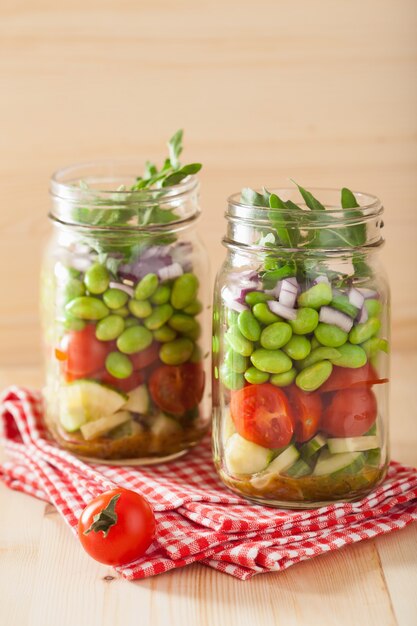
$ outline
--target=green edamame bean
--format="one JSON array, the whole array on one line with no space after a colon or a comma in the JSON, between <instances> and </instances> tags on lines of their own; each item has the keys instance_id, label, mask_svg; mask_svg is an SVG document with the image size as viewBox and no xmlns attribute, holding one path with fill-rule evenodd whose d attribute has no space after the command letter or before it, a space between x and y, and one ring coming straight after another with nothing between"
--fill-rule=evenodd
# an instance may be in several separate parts
<instances>
[{"instance_id":1,"label":"green edamame bean","mask_svg":"<svg viewBox=\"0 0 417 626\"><path fill-rule=\"evenodd\" d=\"M162 305L168 303L170 299L171 293L171 288L167 285L159 285L155 292L153 294L150 299L153 304L158 305Z\"/></svg>"},{"instance_id":2,"label":"green edamame bean","mask_svg":"<svg viewBox=\"0 0 417 626\"><path fill-rule=\"evenodd\" d=\"M65 304L72 300L80 296L85 295L85 287L82 281L76 278L70 278L66 283L64 289L64 298Z\"/></svg>"},{"instance_id":3,"label":"green edamame bean","mask_svg":"<svg viewBox=\"0 0 417 626\"><path fill-rule=\"evenodd\" d=\"M225 355L225 363L231 371L238 373L244 373L248 366L248 358L243 356L230 348Z\"/></svg>"},{"instance_id":4,"label":"green edamame bean","mask_svg":"<svg viewBox=\"0 0 417 626\"><path fill-rule=\"evenodd\" d=\"M125 327L125 323L123 318L117 315L109 315L98 322L96 328L96 337L101 341L110 341L116 339L123 331Z\"/></svg>"},{"instance_id":5,"label":"green edamame bean","mask_svg":"<svg viewBox=\"0 0 417 626\"><path fill-rule=\"evenodd\" d=\"M203 304L197 299L193 301L193 302L183 309L183 312L187 314L195 316L201 313L203 309Z\"/></svg>"},{"instance_id":6,"label":"green edamame bean","mask_svg":"<svg viewBox=\"0 0 417 626\"><path fill-rule=\"evenodd\" d=\"M223 384L227 389L235 391L240 389L244 387L245 382L244 375L228 370L227 366L223 365L220 369L220 379Z\"/></svg>"},{"instance_id":7,"label":"green edamame bean","mask_svg":"<svg viewBox=\"0 0 417 626\"><path fill-rule=\"evenodd\" d=\"M138 319L134 317L127 317L125 320L125 328L130 328L130 327L139 325L140 323Z\"/></svg>"},{"instance_id":8,"label":"green edamame bean","mask_svg":"<svg viewBox=\"0 0 417 626\"><path fill-rule=\"evenodd\" d=\"M194 344L190 339L182 337L163 344L160 349L159 354L160 360L164 363L170 365L179 365L189 360L194 350Z\"/></svg>"},{"instance_id":9,"label":"green edamame bean","mask_svg":"<svg viewBox=\"0 0 417 626\"><path fill-rule=\"evenodd\" d=\"M288 386L293 383L297 375L295 368L292 368L286 372L279 374L275 374L271 376L269 382L274 385L280 387L284 387Z\"/></svg>"},{"instance_id":10,"label":"green edamame bean","mask_svg":"<svg viewBox=\"0 0 417 626\"><path fill-rule=\"evenodd\" d=\"M152 313L152 307L150 303L146 300L130 300L128 304L129 311L136 317L141 319L148 318Z\"/></svg>"},{"instance_id":11,"label":"green edamame bean","mask_svg":"<svg viewBox=\"0 0 417 626\"><path fill-rule=\"evenodd\" d=\"M292 329L294 334L301 335L308 334L314 331L318 324L319 320L319 315L317 311L312 308L305 307L297 309L297 318L294 320L289 320L289 323Z\"/></svg>"},{"instance_id":12,"label":"green edamame bean","mask_svg":"<svg viewBox=\"0 0 417 626\"><path fill-rule=\"evenodd\" d=\"M136 300L146 300L152 296L156 291L158 287L159 281L158 276L153 273L149 273L140 280L136 286L134 294Z\"/></svg>"},{"instance_id":13,"label":"green edamame bean","mask_svg":"<svg viewBox=\"0 0 417 626\"><path fill-rule=\"evenodd\" d=\"M90 320L99 320L105 317L109 314L109 310L106 306L100 299L89 296L81 296L74 299L66 305L65 310L73 316L81 319Z\"/></svg>"},{"instance_id":14,"label":"green edamame bean","mask_svg":"<svg viewBox=\"0 0 417 626\"><path fill-rule=\"evenodd\" d=\"M261 348L254 351L251 356L250 359L253 365L260 370L272 374L279 374L288 371L292 368L292 361L285 353L280 350L269 350Z\"/></svg>"},{"instance_id":15,"label":"green edamame bean","mask_svg":"<svg viewBox=\"0 0 417 626\"><path fill-rule=\"evenodd\" d=\"M301 360L306 358L310 354L311 348L311 343L305 336L301 335L293 335L290 340L286 343L282 349L291 359L296 360Z\"/></svg>"},{"instance_id":16,"label":"green edamame bean","mask_svg":"<svg viewBox=\"0 0 417 626\"><path fill-rule=\"evenodd\" d=\"M366 364L367 360L367 356L365 350L359 346L346 343L337 349L340 355L336 358L330 359L333 365L350 368L357 368L361 367Z\"/></svg>"},{"instance_id":17,"label":"green edamame bean","mask_svg":"<svg viewBox=\"0 0 417 626\"><path fill-rule=\"evenodd\" d=\"M343 295L338 296L334 296L331 302L331 307L336 309L340 311L353 318L355 318L358 313L358 308L351 304L348 297Z\"/></svg>"},{"instance_id":18,"label":"green edamame bean","mask_svg":"<svg viewBox=\"0 0 417 626\"><path fill-rule=\"evenodd\" d=\"M368 358L373 358L377 353L380 350L386 353L390 352L389 351L389 345L387 340L377 337L373 337L361 344L361 346L366 354Z\"/></svg>"},{"instance_id":19,"label":"green edamame bean","mask_svg":"<svg viewBox=\"0 0 417 626\"><path fill-rule=\"evenodd\" d=\"M252 366L245 371L244 376L245 380L251 384L263 384L269 380L269 374L265 372L259 371L256 367Z\"/></svg>"},{"instance_id":20,"label":"green edamame bean","mask_svg":"<svg viewBox=\"0 0 417 626\"><path fill-rule=\"evenodd\" d=\"M272 350L280 348L289 342L292 336L292 330L290 325L284 322L276 322L263 329L260 339L261 346L266 349Z\"/></svg>"},{"instance_id":21,"label":"green edamame bean","mask_svg":"<svg viewBox=\"0 0 417 626\"><path fill-rule=\"evenodd\" d=\"M65 329L68 330L72 330L79 331L84 329L86 325L86 324L83 320L76 318L71 315L67 313L63 324Z\"/></svg>"},{"instance_id":22,"label":"green edamame bean","mask_svg":"<svg viewBox=\"0 0 417 626\"><path fill-rule=\"evenodd\" d=\"M86 271L84 279L85 284L89 292L96 295L104 293L108 288L110 280L110 276L108 271L106 267L98 263L95 263Z\"/></svg>"},{"instance_id":23,"label":"green edamame bean","mask_svg":"<svg viewBox=\"0 0 417 626\"><path fill-rule=\"evenodd\" d=\"M263 292L253 291L246 294L245 299L246 304L247 304L252 307L257 304L260 303L264 303L271 299L271 296Z\"/></svg>"},{"instance_id":24,"label":"green edamame bean","mask_svg":"<svg viewBox=\"0 0 417 626\"><path fill-rule=\"evenodd\" d=\"M153 331L153 335L156 341L163 343L174 340L178 336L175 330L167 325L164 325L159 328Z\"/></svg>"},{"instance_id":25,"label":"green edamame bean","mask_svg":"<svg viewBox=\"0 0 417 626\"><path fill-rule=\"evenodd\" d=\"M150 316L145 319L144 323L146 327L150 330L156 330L168 322L173 313L173 307L169 304L165 304L158 306L156 306Z\"/></svg>"},{"instance_id":26,"label":"green edamame bean","mask_svg":"<svg viewBox=\"0 0 417 626\"><path fill-rule=\"evenodd\" d=\"M137 324L124 330L117 340L117 348L123 353L128 354L132 354L143 350L150 346L153 340L153 334L146 328Z\"/></svg>"},{"instance_id":27,"label":"green edamame bean","mask_svg":"<svg viewBox=\"0 0 417 626\"><path fill-rule=\"evenodd\" d=\"M320 342L317 339L314 335L311 338L311 344L312 350L316 348L321 346Z\"/></svg>"},{"instance_id":28,"label":"green edamame bean","mask_svg":"<svg viewBox=\"0 0 417 626\"><path fill-rule=\"evenodd\" d=\"M194 318L194 323L193 327L189 330L185 331L183 331L183 335L184 335L195 341L200 337L201 333L201 327L200 323L196 320Z\"/></svg>"},{"instance_id":29,"label":"green edamame bean","mask_svg":"<svg viewBox=\"0 0 417 626\"><path fill-rule=\"evenodd\" d=\"M240 313L237 321L238 327L243 336L247 339L251 341L258 341L260 337L261 333L261 327L259 323L252 313L248 309Z\"/></svg>"},{"instance_id":30,"label":"green edamame bean","mask_svg":"<svg viewBox=\"0 0 417 626\"><path fill-rule=\"evenodd\" d=\"M106 370L114 377L120 379L128 378L132 374L133 370L133 366L129 358L125 355L118 352L111 352L107 357L105 363Z\"/></svg>"},{"instance_id":31,"label":"green edamame bean","mask_svg":"<svg viewBox=\"0 0 417 626\"><path fill-rule=\"evenodd\" d=\"M370 317L378 317L380 314L382 310L382 305L380 301L376 299L367 299L369 300L365 300L365 307Z\"/></svg>"},{"instance_id":32,"label":"green edamame bean","mask_svg":"<svg viewBox=\"0 0 417 626\"><path fill-rule=\"evenodd\" d=\"M303 369L315 364L316 363L324 360L328 360L333 362L333 359L337 359L341 354L340 350L335 348L323 346L318 347L313 349L309 355L304 359L300 363L301 368Z\"/></svg>"},{"instance_id":33,"label":"green edamame bean","mask_svg":"<svg viewBox=\"0 0 417 626\"><path fill-rule=\"evenodd\" d=\"M226 312L226 320L228 325L231 326L235 324L237 324L238 316L239 314L235 311L231 309L227 309Z\"/></svg>"},{"instance_id":34,"label":"green edamame bean","mask_svg":"<svg viewBox=\"0 0 417 626\"><path fill-rule=\"evenodd\" d=\"M244 337L236 324L230 327L225 335L225 338L230 347L236 352L244 356L250 356L253 350L253 343L249 340Z\"/></svg>"},{"instance_id":35,"label":"green edamame bean","mask_svg":"<svg viewBox=\"0 0 417 626\"><path fill-rule=\"evenodd\" d=\"M325 360L314 364L302 370L296 377L295 382L298 387L304 391L313 391L317 389L330 377L333 367L329 361Z\"/></svg>"},{"instance_id":36,"label":"green edamame bean","mask_svg":"<svg viewBox=\"0 0 417 626\"><path fill-rule=\"evenodd\" d=\"M125 318L129 317L129 309L125 306L118 308L111 311L112 314L115 314Z\"/></svg>"},{"instance_id":37,"label":"green edamame bean","mask_svg":"<svg viewBox=\"0 0 417 626\"><path fill-rule=\"evenodd\" d=\"M322 345L329 347L337 348L347 342L348 337L348 333L344 331L335 325L323 323L319 323L317 327L314 332L316 337Z\"/></svg>"},{"instance_id":38,"label":"green edamame bean","mask_svg":"<svg viewBox=\"0 0 417 626\"><path fill-rule=\"evenodd\" d=\"M299 295L297 300L299 307L306 307L314 309L318 309L324 305L328 305L331 301L333 296L332 291L330 284L326 283L318 283Z\"/></svg>"},{"instance_id":39,"label":"green edamame bean","mask_svg":"<svg viewBox=\"0 0 417 626\"><path fill-rule=\"evenodd\" d=\"M104 292L103 296L103 300L106 305L110 309L118 309L125 306L127 302L129 296L126 292L120 289L115 288L111 288Z\"/></svg>"},{"instance_id":40,"label":"green edamame bean","mask_svg":"<svg viewBox=\"0 0 417 626\"><path fill-rule=\"evenodd\" d=\"M178 313L174 312L167 324L174 330L182 333L191 332L196 328L197 324L196 320L191 316L184 313Z\"/></svg>"},{"instance_id":41,"label":"green edamame bean","mask_svg":"<svg viewBox=\"0 0 417 626\"><path fill-rule=\"evenodd\" d=\"M267 304L262 302L261 302L254 305L252 311L257 320L263 324L268 325L275 322L283 321L281 317L271 312Z\"/></svg>"},{"instance_id":42,"label":"green edamame bean","mask_svg":"<svg viewBox=\"0 0 417 626\"><path fill-rule=\"evenodd\" d=\"M364 323L355 325L351 330L349 334L349 341L353 344L360 344L366 341L372 337L378 334L381 327L381 323L379 319L375 317L371 317Z\"/></svg>"},{"instance_id":43,"label":"green edamame bean","mask_svg":"<svg viewBox=\"0 0 417 626\"><path fill-rule=\"evenodd\" d=\"M192 303L196 297L199 285L198 277L191 273L185 273L176 279L173 285L171 295L171 304L176 309L183 309Z\"/></svg>"},{"instance_id":44,"label":"green edamame bean","mask_svg":"<svg viewBox=\"0 0 417 626\"><path fill-rule=\"evenodd\" d=\"M203 359L203 356L201 348L196 344L194 346L193 352L189 360L193 363L201 363Z\"/></svg>"}]
</instances>

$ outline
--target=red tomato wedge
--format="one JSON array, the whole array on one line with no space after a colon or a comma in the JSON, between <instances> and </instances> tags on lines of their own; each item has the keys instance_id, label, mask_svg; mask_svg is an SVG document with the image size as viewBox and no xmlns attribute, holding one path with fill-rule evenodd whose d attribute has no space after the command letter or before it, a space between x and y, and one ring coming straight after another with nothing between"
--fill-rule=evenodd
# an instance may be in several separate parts
<instances>
[{"instance_id":1,"label":"red tomato wedge","mask_svg":"<svg viewBox=\"0 0 417 626\"><path fill-rule=\"evenodd\" d=\"M349 368L334 366L331 375L327 380L319 389L320 392L327 392L336 391L342 389L371 386L375 384L380 384L388 382L388 378L380 378L372 365L369 362L360 368Z\"/></svg>"},{"instance_id":2,"label":"red tomato wedge","mask_svg":"<svg viewBox=\"0 0 417 626\"><path fill-rule=\"evenodd\" d=\"M94 379L104 384L111 385L118 390L128 393L140 385L144 383L144 378L143 374L139 371L135 371L128 377L124 379L119 379L114 377L106 370L102 370L102 371L94 375Z\"/></svg>"},{"instance_id":3,"label":"red tomato wedge","mask_svg":"<svg viewBox=\"0 0 417 626\"><path fill-rule=\"evenodd\" d=\"M295 423L295 440L300 443L307 441L313 437L317 433L322 412L322 402L320 394L316 392L309 393L301 390L296 385L292 385L284 390L289 398Z\"/></svg>"},{"instance_id":4,"label":"red tomato wedge","mask_svg":"<svg viewBox=\"0 0 417 626\"><path fill-rule=\"evenodd\" d=\"M132 363L135 370L146 368L157 360L159 356L159 343L154 342L146 349L136 353L130 355L130 359Z\"/></svg>"},{"instance_id":5,"label":"red tomato wedge","mask_svg":"<svg viewBox=\"0 0 417 626\"><path fill-rule=\"evenodd\" d=\"M371 389L365 386L365 387L345 389L337 391L331 400L324 412L320 428L329 435L336 437L356 437L364 435L371 427L375 422L377 415L377 403L375 395Z\"/></svg>"},{"instance_id":6,"label":"red tomato wedge","mask_svg":"<svg viewBox=\"0 0 417 626\"><path fill-rule=\"evenodd\" d=\"M104 368L105 359L112 348L112 344L103 342L95 338L95 325L86 325L83 330L75 331L70 331L66 337L65 343L67 347L67 359L62 361L64 372L69 375L69 379L73 379L86 377Z\"/></svg>"},{"instance_id":7,"label":"red tomato wedge","mask_svg":"<svg viewBox=\"0 0 417 626\"><path fill-rule=\"evenodd\" d=\"M149 379L149 390L153 401L160 409L176 416L182 416L186 411L191 409L198 405L203 395L205 378L203 369L201 364L193 363L187 363L177 366L162 365L153 371Z\"/></svg>"},{"instance_id":8,"label":"red tomato wedge","mask_svg":"<svg viewBox=\"0 0 417 626\"><path fill-rule=\"evenodd\" d=\"M231 415L237 431L244 438L266 448L280 448L290 443L294 430L292 414L289 400L283 391L269 383L254 385L250 385L232 393L231 402Z\"/></svg>"}]
</instances>

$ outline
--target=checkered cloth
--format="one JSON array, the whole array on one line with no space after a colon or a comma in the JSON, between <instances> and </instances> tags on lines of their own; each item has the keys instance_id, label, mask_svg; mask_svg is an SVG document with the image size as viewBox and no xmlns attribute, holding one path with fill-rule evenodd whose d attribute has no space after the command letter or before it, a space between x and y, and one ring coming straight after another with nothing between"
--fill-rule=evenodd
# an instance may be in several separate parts
<instances>
[{"instance_id":1,"label":"checkered cloth","mask_svg":"<svg viewBox=\"0 0 417 626\"><path fill-rule=\"evenodd\" d=\"M257 573L282 570L298 562L347 545L405 527L417 518L417 470L394 462L390 466L387 479L378 489L360 502L330 505L317 509L300 511L280 510L254 505L226 490L219 481L212 464L210 445L207 439L188 455L174 462L147 467L116 467L103 464L88 465L60 448L49 439L42 420L42 402L40 393L12 386L1 397L0 418L3 442L9 458L0 468L0 476L6 485L51 503L56 507L75 535L78 517L88 502L102 492L120 486L138 491L146 497L153 506L157 523L157 538L141 559L117 570L124 578L135 579L156 575L197 561L241 579L248 579Z\"/></svg>"}]
</instances>

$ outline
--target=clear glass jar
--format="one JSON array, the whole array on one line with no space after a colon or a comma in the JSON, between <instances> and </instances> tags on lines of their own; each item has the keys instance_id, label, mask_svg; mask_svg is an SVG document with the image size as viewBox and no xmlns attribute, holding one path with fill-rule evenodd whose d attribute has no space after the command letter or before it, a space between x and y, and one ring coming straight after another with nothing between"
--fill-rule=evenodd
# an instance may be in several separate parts
<instances>
[{"instance_id":1,"label":"clear glass jar","mask_svg":"<svg viewBox=\"0 0 417 626\"><path fill-rule=\"evenodd\" d=\"M163 189L130 191L140 167L139 163L121 161L86 164L67 168L56 173L51 181L53 235L45 255L42 276L42 304L46 366L46 422L52 434L61 446L83 457L141 464L176 458L198 443L210 425L211 409L207 386L209 329L208 319L208 258L194 227L199 214L197 178L191 175L177 185Z\"/></svg>"},{"instance_id":2,"label":"clear glass jar","mask_svg":"<svg viewBox=\"0 0 417 626\"><path fill-rule=\"evenodd\" d=\"M298 203L300 211L288 205L275 209L243 204L238 194L229 198L227 214L228 228L224 242L228 255L217 277L214 299L213 349L213 444L215 465L222 480L231 490L257 502L285 508L310 508L337 501L354 501L366 495L384 478L388 463L388 391L389 289L377 255L383 241L381 235L383 207L376 197L360 193L355 194L359 208L340 209L339 191L321 189L312 191L323 203L325 210L309 211L304 203ZM294 190L276 190L280 198L297 202Z\"/></svg>"}]
</instances>

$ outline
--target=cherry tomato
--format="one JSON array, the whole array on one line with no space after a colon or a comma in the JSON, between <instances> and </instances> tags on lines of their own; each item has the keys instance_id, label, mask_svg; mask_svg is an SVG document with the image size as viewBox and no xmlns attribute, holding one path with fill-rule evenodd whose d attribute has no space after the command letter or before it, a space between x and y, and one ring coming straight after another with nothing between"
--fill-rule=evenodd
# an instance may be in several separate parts
<instances>
[{"instance_id":1,"label":"cherry tomato","mask_svg":"<svg viewBox=\"0 0 417 626\"><path fill-rule=\"evenodd\" d=\"M158 343L154 342L146 349L136 353L130 355L130 359L132 363L135 370L146 368L157 360L159 356L159 347Z\"/></svg>"},{"instance_id":2,"label":"cherry tomato","mask_svg":"<svg viewBox=\"0 0 417 626\"><path fill-rule=\"evenodd\" d=\"M149 379L149 389L153 402L162 410L177 416L183 415L186 411L191 409L198 405L203 395L205 378L203 369L200 363L187 363L177 366L162 365L153 371Z\"/></svg>"},{"instance_id":3,"label":"cherry tomato","mask_svg":"<svg viewBox=\"0 0 417 626\"><path fill-rule=\"evenodd\" d=\"M331 374L327 381L319 388L320 392L327 392L354 387L371 386L375 384L381 384L389 381L387 378L380 378L372 365L369 362L360 368L347 368L334 366Z\"/></svg>"},{"instance_id":4,"label":"cherry tomato","mask_svg":"<svg viewBox=\"0 0 417 626\"><path fill-rule=\"evenodd\" d=\"M335 393L326 409L325 409L321 423L321 429L329 435L337 437L354 437L363 435L368 431L376 420L377 412L377 403L376 398L372 390L368 387L360 387L356 388L344 389Z\"/></svg>"},{"instance_id":5,"label":"cherry tomato","mask_svg":"<svg viewBox=\"0 0 417 626\"><path fill-rule=\"evenodd\" d=\"M286 393L289 398L295 423L295 440L301 443L311 439L317 433L322 412L322 401L319 393L315 392L310 393L302 391L296 385L292 385L285 389Z\"/></svg>"},{"instance_id":6,"label":"cherry tomato","mask_svg":"<svg viewBox=\"0 0 417 626\"><path fill-rule=\"evenodd\" d=\"M70 331L66 337L67 349L67 359L61 363L64 371L72 379L80 378L88 376L104 368L105 359L112 348L109 342L102 342L95 337L95 325L86 325L83 330L75 331Z\"/></svg>"},{"instance_id":7,"label":"cherry tomato","mask_svg":"<svg viewBox=\"0 0 417 626\"><path fill-rule=\"evenodd\" d=\"M266 448L277 448L285 446L290 443L294 431L292 414L289 402L284 392L280 389L268 383L263 384L250 385L232 393L231 402L231 415L237 431L244 438Z\"/></svg>"},{"instance_id":8,"label":"cherry tomato","mask_svg":"<svg viewBox=\"0 0 417 626\"><path fill-rule=\"evenodd\" d=\"M144 383L144 378L143 374L139 371L133 371L131 375L124 379L118 379L114 377L106 370L103 370L98 373L94 375L94 379L105 384L111 385L117 389L127 393Z\"/></svg>"},{"instance_id":9,"label":"cherry tomato","mask_svg":"<svg viewBox=\"0 0 417 626\"><path fill-rule=\"evenodd\" d=\"M83 511L78 522L78 532L81 543L87 553L99 562L114 566L119 566L134 561L143 555L155 537L155 518L151 507L147 500L134 491L117 488L100 495L92 500Z\"/></svg>"}]
</instances>

